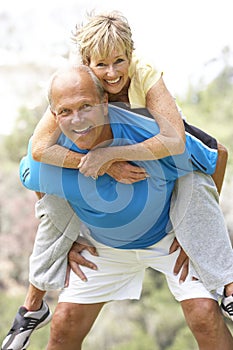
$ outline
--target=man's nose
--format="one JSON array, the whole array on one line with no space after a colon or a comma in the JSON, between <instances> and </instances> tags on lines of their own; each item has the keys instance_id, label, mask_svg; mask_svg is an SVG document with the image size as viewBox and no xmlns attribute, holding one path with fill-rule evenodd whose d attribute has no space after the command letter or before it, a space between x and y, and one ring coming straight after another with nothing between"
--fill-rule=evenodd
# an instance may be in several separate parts
<instances>
[{"instance_id":1,"label":"man's nose","mask_svg":"<svg viewBox=\"0 0 233 350\"><path fill-rule=\"evenodd\" d=\"M75 111L72 113L72 117L71 122L74 123L80 122L82 118L82 113L79 111Z\"/></svg>"}]
</instances>

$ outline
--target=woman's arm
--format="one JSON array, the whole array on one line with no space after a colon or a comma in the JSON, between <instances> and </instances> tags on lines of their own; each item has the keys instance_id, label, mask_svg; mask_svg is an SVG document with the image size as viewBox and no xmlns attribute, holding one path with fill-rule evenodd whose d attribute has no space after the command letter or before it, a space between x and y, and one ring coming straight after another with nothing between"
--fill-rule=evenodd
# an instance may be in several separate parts
<instances>
[{"instance_id":1,"label":"woman's arm","mask_svg":"<svg viewBox=\"0 0 233 350\"><path fill-rule=\"evenodd\" d=\"M215 183L219 194L220 194L221 191L224 178L226 167L228 156L228 152L226 148L222 144L218 143L218 158L215 172L212 176L213 179Z\"/></svg>"},{"instance_id":2,"label":"woman's arm","mask_svg":"<svg viewBox=\"0 0 233 350\"><path fill-rule=\"evenodd\" d=\"M164 157L183 153L185 148L185 131L183 122L181 116L174 99L168 90L161 75L161 77L159 80L148 92L146 98L146 106L158 124L160 129L160 133L152 138L149 139L143 142L144 146L151 151L155 158L154 159L164 158Z\"/></svg>"},{"instance_id":3,"label":"woman's arm","mask_svg":"<svg viewBox=\"0 0 233 350\"><path fill-rule=\"evenodd\" d=\"M32 156L34 160L45 163L61 167L72 168L77 169L81 159L83 155L56 144L61 132L51 112L49 106L45 113L37 125L33 134L32 141ZM144 169L139 167L134 166L126 162L115 162L109 167L107 173L116 180L123 183L132 183L140 181L145 179L146 173Z\"/></svg>"},{"instance_id":4,"label":"woman's arm","mask_svg":"<svg viewBox=\"0 0 233 350\"><path fill-rule=\"evenodd\" d=\"M49 106L45 113L39 122L34 131L32 138L32 156L34 160L61 167L72 168L77 168L81 159L82 155L76 152L71 151L61 146L56 144L57 141L61 133L60 129L55 120L51 112Z\"/></svg>"},{"instance_id":5,"label":"woman's arm","mask_svg":"<svg viewBox=\"0 0 233 350\"><path fill-rule=\"evenodd\" d=\"M111 164L115 161L132 161L153 160L163 158L172 155L183 153L185 148L185 131L183 122L174 99L166 87L165 83L161 77L157 83L148 91L146 98L146 106L160 127L160 133L153 137L143 142L134 145L114 147L99 150L97 149L90 152L85 156L82 159L79 166L80 171L87 176L94 176L101 175L106 172Z\"/></svg>"}]
</instances>

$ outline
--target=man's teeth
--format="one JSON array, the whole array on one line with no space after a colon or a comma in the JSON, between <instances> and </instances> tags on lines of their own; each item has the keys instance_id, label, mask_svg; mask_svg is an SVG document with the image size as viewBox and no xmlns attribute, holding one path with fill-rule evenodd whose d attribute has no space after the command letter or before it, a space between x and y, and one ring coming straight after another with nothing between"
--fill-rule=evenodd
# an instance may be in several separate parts
<instances>
[{"instance_id":1,"label":"man's teeth","mask_svg":"<svg viewBox=\"0 0 233 350\"><path fill-rule=\"evenodd\" d=\"M118 78L114 80L107 80L106 79L107 83L114 84L112 83L117 83L120 79L121 78Z\"/></svg>"},{"instance_id":2,"label":"man's teeth","mask_svg":"<svg viewBox=\"0 0 233 350\"><path fill-rule=\"evenodd\" d=\"M89 127L87 127L83 129L74 129L73 131L78 134L81 134L86 132L90 129L90 125Z\"/></svg>"}]
</instances>

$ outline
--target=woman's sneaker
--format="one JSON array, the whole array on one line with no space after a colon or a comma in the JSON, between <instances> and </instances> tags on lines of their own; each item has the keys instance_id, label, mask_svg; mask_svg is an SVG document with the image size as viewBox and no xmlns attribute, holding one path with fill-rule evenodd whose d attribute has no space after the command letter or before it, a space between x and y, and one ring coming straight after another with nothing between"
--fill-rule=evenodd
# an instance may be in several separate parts
<instances>
[{"instance_id":1,"label":"woman's sneaker","mask_svg":"<svg viewBox=\"0 0 233 350\"><path fill-rule=\"evenodd\" d=\"M233 295L227 297L225 296L224 296L221 302L221 309L224 316L232 320L233 322Z\"/></svg>"},{"instance_id":2,"label":"woman's sneaker","mask_svg":"<svg viewBox=\"0 0 233 350\"><path fill-rule=\"evenodd\" d=\"M47 304L43 300L41 308L37 311L28 311L24 306L20 307L15 317L12 327L3 341L2 345L1 350L19 350L26 349L29 344L29 339L33 331L42 327L48 323L51 319L52 315Z\"/></svg>"}]
</instances>

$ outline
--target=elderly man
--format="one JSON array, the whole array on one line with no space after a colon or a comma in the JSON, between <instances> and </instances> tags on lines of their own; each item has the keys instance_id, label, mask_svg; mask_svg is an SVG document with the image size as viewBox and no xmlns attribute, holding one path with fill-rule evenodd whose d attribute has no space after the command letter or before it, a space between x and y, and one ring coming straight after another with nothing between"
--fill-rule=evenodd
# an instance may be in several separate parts
<instances>
[{"instance_id":1,"label":"elderly man","mask_svg":"<svg viewBox=\"0 0 233 350\"><path fill-rule=\"evenodd\" d=\"M91 257L98 266L98 270L83 269L88 278L88 282L82 282L72 271L68 287L62 290L53 318L48 350L62 349L73 350L81 349L82 344L104 304L110 300L139 299L145 268L150 267L165 274L171 292L181 304L188 324L202 350L233 349L233 340L223 321L215 296L206 290L201 281L194 281L190 274L183 284L179 284L179 276L174 276L173 269L179 250L169 255L169 250L174 237L169 220L170 199L176 178L200 169L190 161L198 152L203 163L200 167L211 173L216 160L210 150L203 149L200 143L194 145L195 141L190 135L186 137L186 148L184 154L157 160L136 163L146 169L148 178L132 185L120 184L106 174L97 178L86 177L78 170L64 169L32 161L29 144L28 156L21 161L21 178L24 185L30 189L66 198L76 213L89 229L84 235L97 249L99 257ZM143 117L107 104L107 98L98 80L86 66L79 67L71 67L54 75L49 93L51 109L63 133L59 139L59 144L85 154L90 150L102 147L122 146L142 141L160 132L154 120ZM84 251L84 256L90 260L89 251Z\"/></svg>"}]
</instances>

